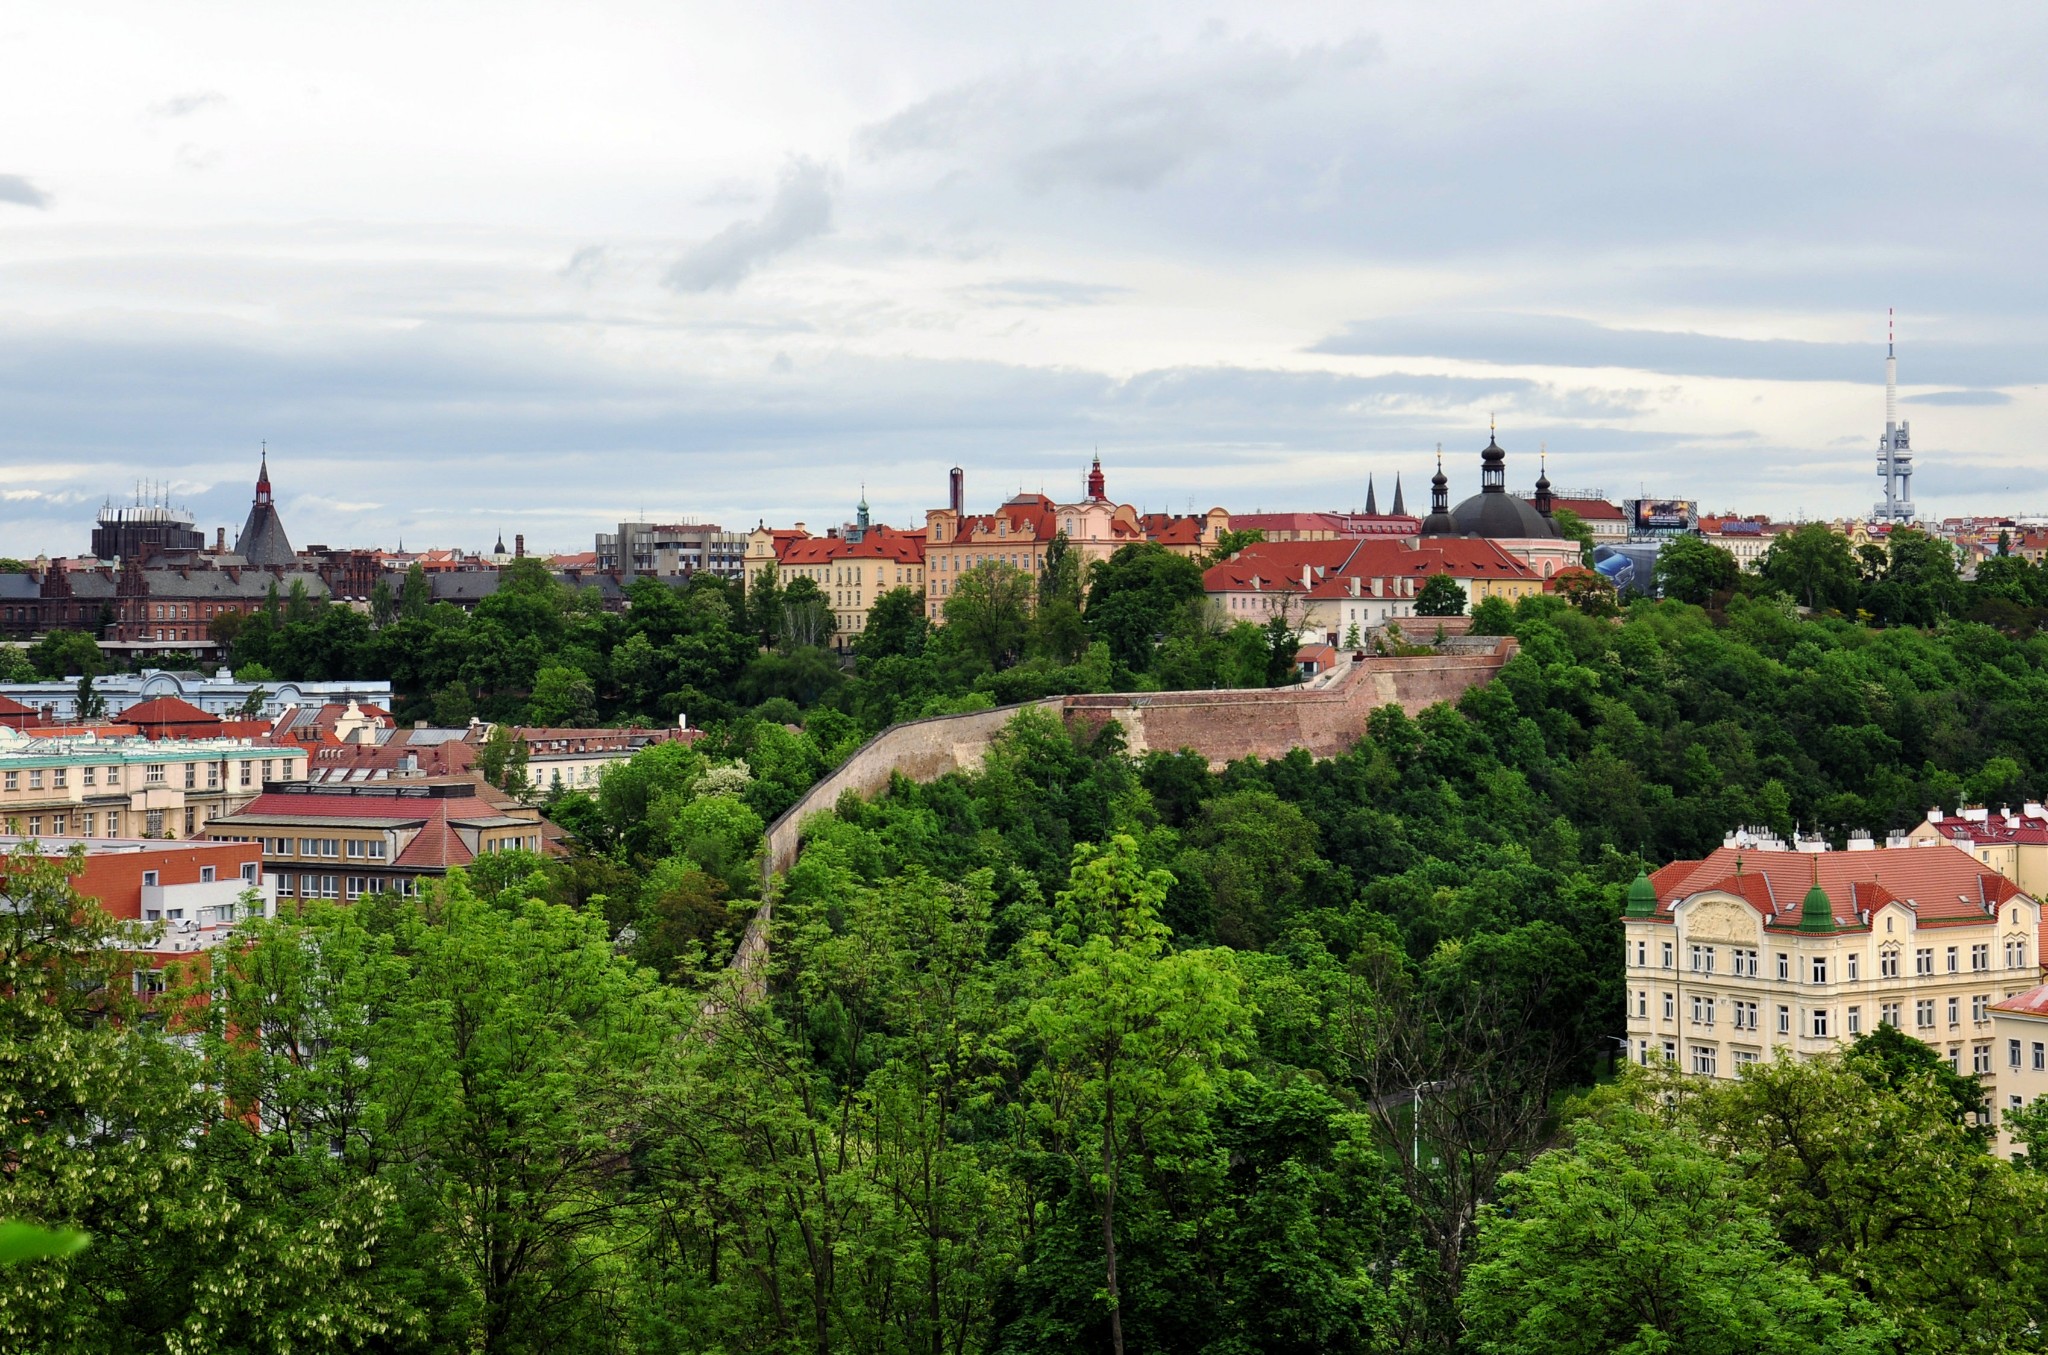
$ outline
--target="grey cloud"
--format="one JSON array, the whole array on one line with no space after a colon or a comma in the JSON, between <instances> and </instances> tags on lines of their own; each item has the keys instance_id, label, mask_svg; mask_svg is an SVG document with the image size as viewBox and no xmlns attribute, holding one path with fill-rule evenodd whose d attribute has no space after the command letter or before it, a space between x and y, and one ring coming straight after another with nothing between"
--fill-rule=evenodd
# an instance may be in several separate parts
<instances>
[{"instance_id":1,"label":"grey cloud","mask_svg":"<svg viewBox=\"0 0 2048 1355\"><path fill-rule=\"evenodd\" d=\"M559 275L569 280L587 283L595 279L605 266L607 259L607 251L603 245L587 245L577 249L559 271Z\"/></svg>"},{"instance_id":2,"label":"grey cloud","mask_svg":"<svg viewBox=\"0 0 2048 1355\"><path fill-rule=\"evenodd\" d=\"M37 209L47 208L51 201L50 195L23 176L8 174L0 174L0 203L10 203Z\"/></svg>"},{"instance_id":3,"label":"grey cloud","mask_svg":"<svg viewBox=\"0 0 2048 1355\"><path fill-rule=\"evenodd\" d=\"M1006 167L1026 191L1037 193L1064 186L1145 191L1155 188L1207 151L1228 142L1245 115L1356 68L1377 56L1377 44L1363 38L1287 50L1261 40L1209 41L1185 52L1132 51L1122 61L1016 72L941 92L860 131L855 144L870 159L949 151Z\"/></svg>"},{"instance_id":4,"label":"grey cloud","mask_svg":"<svg viewBox=\"0 0 2048 1355\"><path fill-rule=\"evenodd\" d=\"M1901 398L1904 403L1958 407L1992 407L2012 404L2012 396L2005 392L1996 390L1951 390L1908 395Z\"/></svg>"},{"instance_id":5,"label":"grey cloud","mask_svg":"<svg viewBox=\"0 0 2048 1355\"><path fill-rule=\"evenodd\" d=\"M682 293L731 289L763 263L832 228L832 174L828 166L806 159L796 159L785 169L772 202L763 216L756 220L736 222L684 254L666 271L664 284Z\"/></svg>"},{"instance_id":6,"label":"grey cloud","mask_svg":"<svg viewBox=\"0 0 2048 1355\"><path fill-rule=\"evenodd\" d=\"M182 118L226 103L226 97L217 91L195 91L172 96L151 105L149 111L153 116L169 119Z\"/></svg>"},{"instance_id":7,"label":"grey cloud","mask_svg":"<svg viewBox=\"0 0 2048 1355\"><path fill-rule=\"evenodd\" d=\"M1128 288L1055 279L1021 278L986 284L968 290L971 298L988 303L1038 307L1074 306L1099 304L1128 293Z\"/></svg>"},{"instance_id":8,"label":"grey cloud","mask_svg":"<svg viewBox=\"0 0 2048 1355\"><path fill-rule=\"evenodd\" d=\"M1762 380L1867 382L1882 376L1882 355L1873 344L1741 339L1682 331L1617 328L1570 316L1544 314L1454 313L1434 316L1399 316L1358 322L1310 347L1309 351L1332 355L1425 356L1512 365L1622 368L1663 374ZM1910 382L1980 385L2020 384L2048 379L2048 342L1988 343L1928 339L1907 344L1901 355L1902 376Z\"/></svg>"}]
</instances>

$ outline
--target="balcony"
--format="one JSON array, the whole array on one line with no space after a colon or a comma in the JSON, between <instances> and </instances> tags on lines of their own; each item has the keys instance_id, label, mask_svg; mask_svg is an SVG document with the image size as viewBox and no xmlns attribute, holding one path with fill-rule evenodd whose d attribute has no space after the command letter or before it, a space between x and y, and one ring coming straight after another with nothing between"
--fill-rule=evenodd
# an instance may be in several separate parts
<instances>
[{"instance_id":1,"label":"balcony","mask_svg":"<svg viewBox=\"0 0 2048 1355\"><path fill-rule=\"evenodd\" d=\"M167 953L195 953L212 948L232 933L239 922L253 915L275 916L275 886L267 880L254 886L238 876L212 882L171 885L143 885L140 890L141 921L161 929L149 949ZM254 888L257 897L253 905L244 906L243 895Z\"/></svg>"}]
</instances>

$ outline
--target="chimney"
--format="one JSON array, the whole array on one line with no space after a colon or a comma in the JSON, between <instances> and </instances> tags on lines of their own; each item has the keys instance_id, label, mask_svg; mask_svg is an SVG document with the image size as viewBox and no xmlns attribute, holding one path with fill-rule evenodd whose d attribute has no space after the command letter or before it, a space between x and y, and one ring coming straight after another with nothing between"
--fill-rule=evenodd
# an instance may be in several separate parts
<instances>
[{"instance_id":1,"label":"chimney","mask_svg":"<svg viewBox=\"0 0 2048 1355\"><path fill-rule=\"evenodd\" d=\"M515 545L514 552L515 558L524 558L525 554L524 539L523 534L515 534Z\"/></svg>"},{"instance_id":2,"label":"chimney","mask_svg":"<svg viewBox=\"0 0 2048 1355\"><path fill-rule=\"evenodd\" d=\"M216 545L215 550L217 554L226 554L225 530L225 526L217 527Z\"/></svg>"},{"instance_id":3,"label":"chimney","mask_svg":"<svg viewBox=\"0 0 2048 1355\"><path fill-rule=\"evenodd\" d=\"M1304 562L1302 569L1301 583L1304 590L1312 589L1312 566Z\"/></svg>"},{"instance_id":4,"label":"chimney","mask_svg":"<svg viewBox=\"0 0 2048 1355\"><path fill-rule=\"evenodd\" d=\"M964 514L964 470L957 466L952 468L949 475L950 485L949 505L952 512L957 515Z\"/></svg>"}]
</instances>

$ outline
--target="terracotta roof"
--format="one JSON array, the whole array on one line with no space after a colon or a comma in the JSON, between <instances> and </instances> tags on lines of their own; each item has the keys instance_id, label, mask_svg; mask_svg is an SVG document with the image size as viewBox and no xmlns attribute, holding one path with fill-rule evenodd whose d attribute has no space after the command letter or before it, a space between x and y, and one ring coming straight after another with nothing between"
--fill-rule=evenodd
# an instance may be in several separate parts
<instances>
[{"instance_id":1,"label":"terracotta roof","mask_svg":"<svg viewBox=\"0 0 2048 1355\"><path fill-rule=\"evenodd\" d=\"M1260 513L1230 516L1232 530L1336 531L1337 525L1326 514L1311 512L1291 512L1287 513Z\"/></svg>"},{"instance_id":2,"label":"terracotta roof","mask_svg":"<svg viewBox=\"0 0 2048 1355\"><path fill-rule=\"evenodd\" d=\"M1724 846L1701 860L1674 862L1649 875L1658 899L1657 917L1669 919L1671 904L1704 892L1717 891L1742 896L1777 926L1797 928L1801 900L1816 879L1830 896L1838 927L1860 927L1864 915L1893 902L1908 905L1921 921L1986 921L1992 907L2022 894L2012 882L1985 867L1967 852L1943 845L1819 853Z\"/></svg>"},{"instance_id":3,"label":"terracotta roof","mask_svg":"<svg viewBox=\"0 0 2048 1355\"><path fill-rule=\"evenodd\" d=\"M2041 1017L2048 1020L2048 985L2042 985L1991 1005L1991 1011L2020 1015Z\"/></svg>"},{"instance_id":4,"label":"terracotta roof","mask_svg":"<svg viewBox=\"0 0 2048 1355\"><path fill-rule=\"evenodd\" d=\"M1590 521L1596 519L1616 521L1626 521L1626 516L1619 506L1603 499L1585 499L1556 497L1552 501L1554 509L1567 509L1583 520Z\"/></svg>"},{"instance_id":5,"label":"terracotta roof","mask_svg":"<svg viewBox=\"0 0 2048 1355\"><path fill-rule=\"evenodd\" d=\"M177 725L198 724L215 727L221 723L217 717L177 697L164 696L137 703L112 718L119 723L138 726L149 725Z\"/></svg>"},{"instance_id":6,"label":"terracotta roof","mask_svg":"<svg viewBox=\"0 0 2048 1355\"><path fill-rule=\"evenodd\" d=\"M36 708L25 705L0 693L0 716L21 715L39 715L40 713Z\"/></svg>"},{"instance_id":7,"label":"terracotta roof","mask_svg":"<svg viewBox=\"0 0 2048 1355\"><path fill-rule=\"evenodd\" d=\"M470 864L474 859L474 854L444 819L432 819L427 822L394 860L394 867L418 869L444 869Z\"/></svg>"}]
</instances>

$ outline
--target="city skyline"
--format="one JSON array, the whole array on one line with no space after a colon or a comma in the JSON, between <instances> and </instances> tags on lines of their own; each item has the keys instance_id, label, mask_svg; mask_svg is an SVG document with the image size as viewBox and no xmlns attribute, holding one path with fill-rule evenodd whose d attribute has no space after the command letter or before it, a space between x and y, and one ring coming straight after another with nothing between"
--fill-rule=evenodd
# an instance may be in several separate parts
<instances>
[{"instance_id":1,"label":"city skyline","mask_svg":"<svg viewBox=\"0 0 2048 1355\"><path fill-rule=\"evenodd\" d=\"M1533 482L1541 446L1557 484L1698 498L1703 507L1829 517L1868 513L1883 410L1884 310L1898 307L1901 415L1914 421L1921 516L2048 507L2048 477L2030 447L2048 357L2037 337L2045 281L2024 236L2037 188L2007 167L2039 157L2044 78L2026 62L2048 20L2020 7L1953 15L1835 6L1774 19L1771 56L1742 15L1653 15L1599 4L1536 15L1479 6L1453 29L1422 7L1047 9L1025 19L894 7L850 19L793 9L408 14L369 8L342 22L250 10L36 15L0 35L15 71L0 104L16 134L0 163L0 424L9 430L0 484L11 554L79 552L100 504L142 477L168 482L204 531L241 522L262 441L297 541L486 546L502 531L538 550L587 549L592 531L626 518L837 523L864 488L877 520L918 526L957 463L982 509L1019 489L1064 495L1099 448L1116 498L1156 511L1357 508L1369 476L1425 482L1440 440L1458 492L1496 411L1515 487Z\"/></svg>"}]
</instances>

